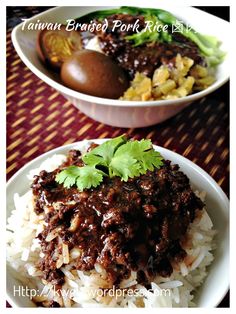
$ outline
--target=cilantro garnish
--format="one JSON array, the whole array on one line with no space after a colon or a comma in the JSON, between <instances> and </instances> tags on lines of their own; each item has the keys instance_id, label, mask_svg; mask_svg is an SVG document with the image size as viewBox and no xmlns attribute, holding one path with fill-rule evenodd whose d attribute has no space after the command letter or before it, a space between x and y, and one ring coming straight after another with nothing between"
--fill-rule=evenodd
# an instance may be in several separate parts
<instances>
[{"instance_id":1,"label":"cilantro garnish","mask_svg":"<svg viewBox=\"0 0 236 314\"><path fill-rule=\"evenodd\" d=\"M151 171L162 166L163 162L162 163L163 158L160 153L154 150L152 146L151 140L146 140L136 141L129 140L124 136L121 136L107 141L85 154L82 158L85 165L83 167L73 166L69 166L56 175L56 181L61 184L63 183L64 187L69 188L75 185L81 191L93 187L97 187L103 180L104 176L114 177L116 176L120 177L122 181L128 181L129 178L133 178L145 173L149 170Z\"/></svg>"},{"instance_id":2,"label":"cilantro garnish","mask_svg":"<svg viewBox=\"0 0 236 314\"><path fill-rule=\"evenodd\" d=\"M92 166L87 166L87 165L83 167L71 166L70 166L65 169L59 173L56 177L56 181L59 183L63 183L65 188L69 188L74 185L76 185L77 186L79 190L83 191L84 187L85 188L97 187L103 180L103 176L106 175L104 172Z\"/></svg>"}]
</instances>

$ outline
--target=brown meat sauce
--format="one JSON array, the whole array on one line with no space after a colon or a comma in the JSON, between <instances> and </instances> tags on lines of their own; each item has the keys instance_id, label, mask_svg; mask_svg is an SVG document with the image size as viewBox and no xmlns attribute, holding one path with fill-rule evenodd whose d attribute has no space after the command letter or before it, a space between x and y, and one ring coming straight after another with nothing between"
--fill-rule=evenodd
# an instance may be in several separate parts
<instances>
[{"instance_id":1,"label":"brown meat sauce","mask_svg":"<svg viewBox=\"0 0 236 314\"><path fill-rule=\"evenodd\" d=\"M85 271L94 269L94 264L98 263L104 267L115 286L124 278L129 276L131 270L138 271L138 282L148 284L153 276L158 274L162 276L170 276L173 270L172 264L183 260L186 254L180 243L189 225L194 219L198 211L202 209L204 205L191 189L188 178L179 169L178 165L171 165L170 161L165 161L162 167L139 177L123 182L117 177L111 179L107 177L99 187L80 192L76 188L66 189L55 181L55 176L61 168L74 164L74 165L82 166L80 151L73 150L68 153L67 161L60 167L52 172L41 171L39 175L35 177L32 187L35 201L35 213L44 215L44 219L48 223L43 232L38 235L44 255L39 264L39 268L43 271L45 280L59 286L64 283L64 275L61 270L56 268L57 254L61 254L62 250L61 246L62 242L68 245L69 251L75 247L80 249L83 253L74 261L73 268ZM57 227L58 236L51 241L47 242L45 237Z\"/></svg>"},{"instance_id":2,"label":"brown meat sauce","mask_svg":"<svg viewBox=\"0 0 236 314\"><path fill-rule=\"evenodd\" d=\"M98 36L101 48L105 54L109 56L119 64L129 75L132 80L136 72L140 72L150 77L152 76L156 68L163 64L174 64L176 55L179 53L181 56L185 56L193 59L196 64L205 65L205 62L197 46L193 42L182 35L176 32L172 34L173 42L169 43L163 42L158 42L146 43L136 47L135 48L132 42L125 39L125 36L135 33L132 29L122 33L119 28L113 29L113 20L120 20L124 24L134 25L138 20L139 30L140 32L145 26L144 16L137 15L139 16L134 16L126 14L117 14L107 17L108 25L105 33L101 31L96 33Z\"/></svg>"}]
</instances>

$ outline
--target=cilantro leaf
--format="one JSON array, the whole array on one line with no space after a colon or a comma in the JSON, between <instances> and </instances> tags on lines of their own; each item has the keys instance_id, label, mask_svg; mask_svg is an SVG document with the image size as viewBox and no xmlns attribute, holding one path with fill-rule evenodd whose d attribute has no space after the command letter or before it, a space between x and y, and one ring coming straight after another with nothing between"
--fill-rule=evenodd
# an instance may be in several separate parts
<instances>
[{"instance_id":1,"label":"cilantro leaf","mask_svg":"<svg viewBox=\"0 0 236 314\"><path fill-rule=\"evenodd\" d=\"M103 175L106 175L103 171L99 170L94 167L90 166L79 167L75 166L69 166L69 167L63 170L59 173L56 176L56 181L61 184L63 183L65 188L69 188L76 184L79 190L82 191L86 188L97 187L103 180Z\"/></svg>"},{"instance_id":2,"label":"cilantro leaf","mask_svg":"<svg viewBox=\"0 0 236 314\"><path fill-rule=\"evenodd\" d=\"M117 176L121 177L121 180L126 181L128 181L128 178L134 178L134 177L139 175L140 173L139 168L140 170L140 166L134 158L128 154L123 154L125 155L115 156L113 157L111 163L110 162L109 173L110 177Z\"/></svg>"},{"instance_id":3,"label":"cilantro leaf","mask_svg":"<svg viewBox=\"0 0 236 314\"><path fill-rule=\"evenodd\" d=\"M103 171L99 170L94 167L90 166L83 166L85 167L80 167L80 174L77 178L76 180L76 184L79 190L83 191L84 188L88 189L92 187L97 187L103 180L103 175L105 175L105 173Z\"/></svg>"},{"instance_id":4,"label":"cilantro leaf","mask_svg":"<svg viewBox=\"0 0 236 314\"><path fill-rule=\"evenodd\" d=\"M108 167L112 159L117 148L127 142L127 138L123 135L110 140L105 142L84 155L82 159L88 165L92 165L94 166L99 165L106 166Z\"/></svg>"},{"instance_id":5,"label":"cilantro leaf","mask_svg":"<svg viewBox=\"0 0 236 314\"><path fill-rule=\"evenodd\" d=\"M109 175L111 178L115 176L120 177L122 181L128 181L128 179L136 177L146 173L148 170L153 171L155 167L158 168L163 165L163 158L160 153L154 150L152 144L151 140L132 141L131 139L129 142L125 136L121 136L105 142L84 155L82 159L85 165L82 167L70 166L58 173L55 180L59 183L64 185L64 187L69 188L76 185L80 191L93 187L97 187L103 181L103 177Z\"/></svg>"},{"instance_id":6,"label":"cilantro leaf","mask_svg":"<svg viewBox=\"0 0 236 314\"><path fill-rule=\"evenodd\" d=\"M163 158L159 152L158 152L153 149L151 140L146 140L142 139L141 141L130 141L118 148L115 154L115 156L125 156L125 154L127 154L136 160L140 166L139 169L139 173L138 175L142 174L146 174L147 170L153 171L155 167L159 167L164 163L162 162Z\"/></svg>"},{"instance_id":7,"label":"cilantro leaf","mask_svg":"<svg viewBox=\"0 0 236 314\"><path fill-rule=\"evenodd\" d=\"M60 184L64 183L64 187L69 188L75 185L77 177L80 175L80 168L76 166L70 166L68 167L57 174L55 180Z\"/></svg>"}]
</instances>

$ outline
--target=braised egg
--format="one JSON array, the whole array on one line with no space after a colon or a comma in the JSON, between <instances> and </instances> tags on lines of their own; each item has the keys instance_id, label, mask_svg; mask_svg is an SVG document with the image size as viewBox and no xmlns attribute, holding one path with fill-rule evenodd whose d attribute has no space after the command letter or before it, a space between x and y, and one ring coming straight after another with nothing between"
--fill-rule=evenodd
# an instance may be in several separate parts
<instances>
[{"instance_id":1,"label":"braised egg","mask_svg":"<svg viewBox=\"0 0 236 314\"><path fill-rule=\"evenodd\" d=\"M123 69L109 57L99 52L85 49L76 52L63 63L61 69L61 79L66 86L79 92L94 96L106 98L117 99L122 95L129 85L129 81Z\"/></svg>"}]
</instances>

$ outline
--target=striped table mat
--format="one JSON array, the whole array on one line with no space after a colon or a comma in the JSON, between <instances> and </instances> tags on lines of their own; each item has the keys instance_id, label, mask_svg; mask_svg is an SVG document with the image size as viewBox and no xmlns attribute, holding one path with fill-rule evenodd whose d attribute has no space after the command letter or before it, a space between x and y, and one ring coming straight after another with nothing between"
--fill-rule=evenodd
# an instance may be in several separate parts
<instances>
[{"instance_id":1,"label":"striped table mat","mask_svg":"<svg viewBox=\"0 0 236 314\"><path fill-rule=\"evenodd\" d=\"M114 137L124 133L136 139L149 138L156 144L177 152L191 160L205 170L214 178L227 194L229 190L229 128L228 83L214 93L194 103L176 116L161 124L146 128L136 129L127 129L111 127L97 122L89 118L79 111L68 101L56 91L39 79L21 62L12 45L9 31L7 35L7 160L7 177L11 177L16 171L29 161L43 153L62 145L85 139Z\"/></svg>"},{"instance_id":2,"label":"striped table mat","mask_svg":"<svg viewBox=\"0 0 236 314\"><path fill-rule=\"evenodd\" d=\"M26 163L45 152L57 147L85 139L104 138L114 137L125 133L134 139L149 138L156 144L176 152L186 157L201 167L213 177L227 194L229 194L229 87L227 83L217 91L206 97L192 104L176 116L161 124L141 129L128 129L111 127L95 121L86 116L78 110L60 94L39 79L22 63L14 49L11 40L12 25L10 23L7 34L7 177L9 178ZM223 306L228 306L228 300L224 300Z\"/></svg>"}]
</instances>

